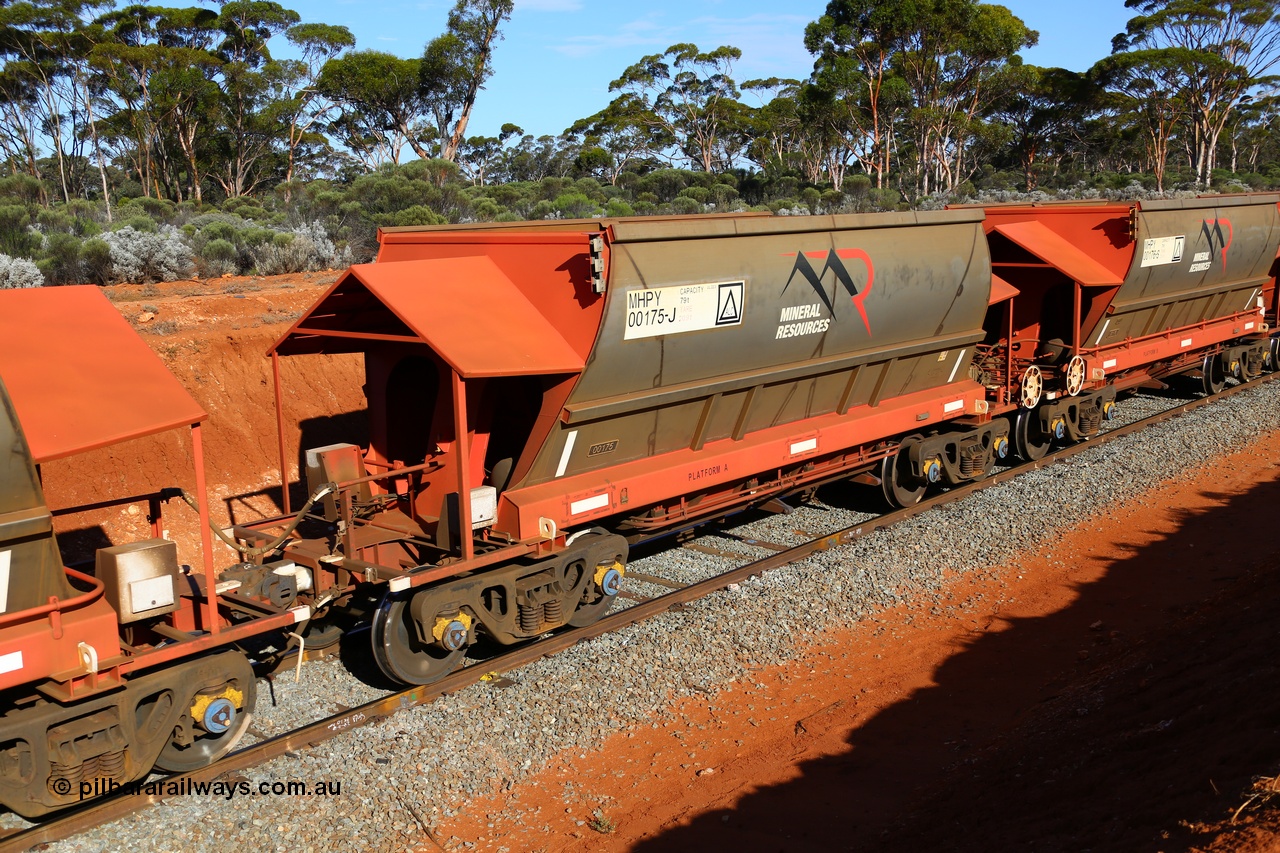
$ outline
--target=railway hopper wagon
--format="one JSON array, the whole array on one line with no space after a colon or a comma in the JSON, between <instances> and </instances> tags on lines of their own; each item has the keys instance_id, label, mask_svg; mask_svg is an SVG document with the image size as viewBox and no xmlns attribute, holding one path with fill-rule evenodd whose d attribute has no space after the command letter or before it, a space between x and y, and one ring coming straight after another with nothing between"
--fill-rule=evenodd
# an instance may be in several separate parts
<instances>
[{"instance_id":1,"label":"railway hopper wagon","mask_svg":"<svg viewBox=\"0 0 1280 853\"><path fill-rule=\"evenodd\" d=\"M90 799L145 776L155 766L174 772L199 768L219 758L238 741L249 721L255 698L255 677L248 658L232 644L269 633L289 631L310 614L306 607L274 608L220 589L213 567L204 491L201 423L207 416L95 286L0 291L0 531L0 805L31 818ZM88 506L50 509L44 496L39 466L132 439L189 427L195 504L204 534L200 551L180 565L177 545L166 538L161 508L178 490L129 495ZM90 566L66 567L52 525L55 516L136 505L150 522L149 537L97 550ZM128 472L102 470L97 476L128 483Z\"/></svg>"},{"instance_id":2,"label":"railway hopper wagon","mask_svg":"<svg viewBox=\"0 0 1280 853\"><path fill-rule=\"evenodd\" d=\"M991 311L973 369L975 379L989 389L994 412L1011 412L1016 452L1027 461L1041 458L1054 442L1075 442L1096 433L1114 405L1117 393L1182 373L1198 377L1206 395L1221 391L1228 376L1246 381L1277 365L1277 339L1269 334L1276 321L1275 268L1280 227L1275 194L1117 203L1059 203L986 207L984 227L989 240L995 288L1014 294Z\"/></svg>"},{"instance_id":3,"label":"railway hopper wagon","mask_svg":"<svg viewBox=\"0 0 1280 853\"><path fill-rule=\"evenodd\" d=\"M435 680L453 668L479 634L510 644L564 625L586 625L604 615L619 591L630 544L849 476L877 483L897 502L917 500L929 481L956 483L984 476L1009 446L1007 421L990 417L986 389L969 375L993 294L981 210L790 218L743 215L383 229L377 262L353 267L271 348L272 358L319 353L363 353L369 426L368 448L346 443L304 450L309 485L337 485L312 514L319 525L288 543L284 557L316 574L315 607L340 611L365 584L380 584L371 632L375 656L387 675L410 684ZM291 516L238 526L235 534L250 544L271 537Z\"/></svg>"}]
</instances>

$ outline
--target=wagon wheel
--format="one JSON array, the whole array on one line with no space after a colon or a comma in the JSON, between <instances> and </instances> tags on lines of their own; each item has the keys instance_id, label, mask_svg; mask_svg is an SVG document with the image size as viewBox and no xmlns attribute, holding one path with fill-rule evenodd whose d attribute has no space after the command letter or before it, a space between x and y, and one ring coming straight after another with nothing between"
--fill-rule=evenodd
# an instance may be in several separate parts
<instances>
[{"instance_id":1,"label":"wagon wheel","mask_svg":"<svg viewBox=\"0 0 1280 853\"><path fill-rule=\"evenodd\" d=\"M887 503L894 508L904 508L919 503L926 491L928 484L917 479L912 473L909 458L909 451L912 443L910 439L904 442L895 453L884 458L881 463L880 474L882 492Z\"/></svg>"},{"instance_id":2,"label":"wagon wheel","mask_svg":"<svg viewBox=\"0 0 1280 853\"><path fill-rule=\"evenodd\" d=\"M344 632L341 626L322 620L312 618L302 632L306 651L317 651L330 648L338 643L342 638Z\"/></svg>"},{"instance_id":3,"label":"wagon wheel","mask_svg":"<svg viewBox=\"0 0 1280 853\"><path fill-rule=\"evenodd\" d=\"M1040 401L1043 389L1043 376L1039 366L1031 365L1022 373L1020 398L1021 406L1025 409L1034 409Z\"/></svg>"},{"instance_id":4,"label":"wagon wheel","mask_svg":"<svg viewBox=\"0 0 1280 853\"><path fill-rule=\"evenodd\" d=\"M451 651L435 642L422 642L408 606L412 597L388 592L381 600L372 619L370 632L373 655L380 670L390 678L402 683L420 685L431 683L447 675L459 665L466 653L466 646ZM429 594L421 591L418 595Z\"/></svg>"},{"instance_id":5,"label":"wagon wheel","mask_svg":"<svg viewBox=\"0 0 1280 853\"><path fill-rule=\"evenodd\" d=\"M1280 371L1280 337L1273 337L1270 342L1269 353L1269 362L1267 366L1269 370L1273 372Z\"/></svg>"},{"instance_id":6,"label":"wagon wheel","mask_svg":"<svg viewBox=\"0 0 1280 853\"><path fill-rule=\"evenodd\" d=\"M1041 426L1039 413L1033 410L1023 409L1018 412L1014 424L1014 436L1015 451L1020 458L1028 462L1037 461L1045 456L1052 442L1052 435L1044 431Z\"/></svg>"},{"instance_id":7,"label":"wagon wheel","mask_svg":"<svg viewBox=\"0 0 1280 853\"><path fill-rule=\"evenodd\" d=\"M592 568L595 576L586 586L582 600L566 624L572 627L585 627L594 623L604 616L615 602L621 584L622 574L615 566L625 564L620 556L612 561L605 561Z\"/></svg>"},{"instance_id":8,"label":"wagon wheel","mask_svg":"<svg viewBox=\"0 0 1280 853\"><path fill-rule=\"evenodd\" d=\"M1218 354L1209 354L1204 357L1202 365L1202 387L1206 395L1211 396L1219 393L1225 388L1225 372L1222 359Z\"/></svg>"},{"instance_id":9,"label":"wagon wheel","mask_svg":"<svg viewBox=\"0 0 1280 853\"><path fill-rule=\"evenodd\" d=\"M248 659L240 652L228 652L218 656L222 682L198 689L189 697L190 705L184 716L184 724L191 729L195 739L190 745L182 746L172 739L164 746L155 762L157 768L174 773L190 772L207 766L225 756L240 740L250 723L256 698L256 678ZM205 658L194 663L203 669L210 661Z\"/></svg>"},{"instance_id":10,"label":"wagon wheel","mask_svg":"<svg viewBox=\"0 0 1280 853\"><path fill-rule=\"evenodd\" d=\"M1069 396L1077 396L1083 388L1085 379L1086 367L1084 359L1077 354L1071 358L1066 369L1066 389Z\"/></svg>"}]
</instances>

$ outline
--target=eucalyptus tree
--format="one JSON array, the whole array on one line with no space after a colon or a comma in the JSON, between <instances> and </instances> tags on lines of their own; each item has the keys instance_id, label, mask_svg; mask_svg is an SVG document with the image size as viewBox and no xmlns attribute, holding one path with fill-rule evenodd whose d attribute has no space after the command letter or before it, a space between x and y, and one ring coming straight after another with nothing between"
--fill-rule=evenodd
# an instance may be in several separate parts
<instances>
[{"instance_id":1,"label":"eucalyptus tree","mask_svg":"<svg viewBox=\"0 0 1280 853\"><path fill-rule=\"evenodd\" d=\"M514 7L514 0L457 0L447 19L446 31L426 45L419 67L422 95L435 119L436 132L441 144L439 154L442 159L454 161L465 137L466 129L479 92L493 73L492 58L494 43L501 38L501 25L509 19Z\"/></svg>"},{"instance_id":2,"label":"eucalyptus tree","mask_svg":"<svg viewBox=\"0 0 1280 853\"><path fill-rule=\"evenodd\" d=\"M831 0L821 18L805 27L804 45L816 58L809 100L826 105L823 114L831 131L837 135L845 152L856 158L868 174L874 176L876 187L881 189L890 171L896 124L908 102L908 93L894 61L907 44L921 10L918 0Z\"/></svg>"},{"instance_id":3,"label":"eucalyptus tree","mask_svg":"<svg viewBox=\"0 0 1280 853\"><path fill-rule=\"evenodd\" d=\"M668 135L673 139L681 157L694 168L706 172L723 171L730 168L742 139L740 133L746 116L738 99L739 90L731 75L733 62L741 58L741 49L723 45L705 53L692 43L681 43L669 47L664 53L646 56L625 70L619 78L610 83L609 91L622 93L613 103L617 111L631 114L639 121Z\"/></svg>"},{"instance_id":4,"label":"eucalyptus tree","mask_svg":"<svg viewBox=\"0 0 1280 853\"><path fill-rule=\"evenodd\" d=\"M1034 45L1039 37L1005 7L972 0L831 0L821 18L806 27L805 46L816 57L812 97L828 104L827 115L849 151L882 187L892 167L892 152L914 154L913 178L918 192L954 189L977 165L971 150L985 119L1010 88L1004 69L1022 48Z\"/></svg>"},{"instance_id":5,"label":"eucalyptus tree","mask_svg":"<svg viewBox=\"0 0 1280 853\"><path fill-rule=\"evenodd\" d=\"M513 138L518 139L524 135L523 129L513 123L505 123L500 129L498 136L494 137L475 136L467 139L457 152L456 162L462 174L476 186L482 186L496 173L500 173L502 161L507 153L506 144Z\"/></svg>"},{"instance_id":6,"label":"eucalyptus tree","mask_svg":"<svg viewBox=\"0 0 1280 853\"><path fill-rule=\"evenodd\" d=\"M1228 139L1221 144L1222 149L1230 151L1230 171L1237 173L1242 165L1247 165L1248 171L1257 172L1264 150L1270 155L1268 159L1274 160L1277 147L1277 133L1280 129L1280 116L1276 115L1277 96L1273 94L1253 98L1241 103L1234 113L1225 130Z\"/></svg>"},{"instance_id":7,"label":"eucalyptus tree","mask_svg":"<svg viewBox=\"0 0 1280 853\"><path fill-rule=\"evenodd\" d=\"M0 100L9 123L2 135L10 148L21 152L33 176L40 139L48 140L56 161L59 185L64 202L80 189L73 162L85 162L74 149L84 140L86 82L85 59L89 43L85 30L96 11L113 5L111 0L27 0L0 5L0 58L4 58L4 69L0 79Z\"/></svg>"},{"instance_id":8,"label":"eucalyptus tree","mask_svg":"<svg viewBox=\"0 0 1280 853\"><path fill-rule=\"evenodd\" d=\"M1030 192L1038 186L1043 165L1051 164L1055 167L1070 153L1072 141L1078 137L1085 119L1097 105L1098 85L1092 76L1060 68L1046 68L1030 65L1013 65L1009 69L1014 90L996 108L992 118L1008 128L1010 137L1008 149L1016 159L1023 173L1026 191Z\"/></svg>"},{"instance_id":9,"label":"eucalyptus tree","mask_svg":"<svg viewBox=\"0 0 1280 853\"><path fill-rule=\"evenodd\" d=\"M317 91L339 104L336 117L328 123L327 130L372 170L387 162L398 165L404 145L408 145L420 159L431 159L430 145L437 135L429 120L430 110L420 83L421 60L400 58L385 52L365 50L352 52L328 60L323 66L317 82Z\"/></svg>"},{"instance_id":10,"label":"eucalyptus tree","mask_svg":"<svg viewBox=\"0 0 1280 853\"><path fill-rule=\"evenodd\" d=\"M1149 170L1155 177L1157 191L1164 191L1171 146L1176 136L1183 128L1192 113L1191 101L1188 97L1194 65L1183 50L1162 49L1122 51L1102 60L1094 66L1094 73L1111 94L1114 101L1116 126L1130 124L1140 130L1146 150Z\"/></svg>"},{"instance_id":11,"label":"eucalyptus tree","mask_svg":"<svg viewBox=\"0 0 1280 853\"><path fill-rule=\"evenodd\" d=\"M1243 99L1257 88L1275 81L1274 66L1280 55L1280 7L1271 0L1126 0L1125 6L1140 13L1127 23L1126 31L1113 39L1113 53L1127 56L1144 67L1180 84L1182 89L1166 102L1185 109L1192 136L1189 142L1191 164L1198 180L1207 186L1211 182L1220 136Z\"/></svg>"},{"instance_id":12,"label":"eucalyptus tree","mask_svg":"<svg viewBox=\"0 0 1280 853\"><path fill-rule=\"evenodd\" d=\"M318 85L319 76L326 61L355 46L355 38L346 27L317 23L300 23L286 30L286 39L301 52L302 60L285 60L288 71L279 110L281 122L287 122L285 172L286 200L290 193L300 155L309 147L328 147L328 138L316 131L336 107L335 101L323 95Z\"/></svg>"},{"instance_id":13,"label":"eucalyptus tree","mask_svg":"<svg viewBox=\"0 0 1280 853\"><path fill-rule=\"evenodd\" d=\"M284 144L287 129L280 120L295 67L274 60L268 47L270 39L285 32L301 20L297 13L269 0L224 0L215 25L220 35L215 54L219 60L217 79L221 92L221 114L216 136L218 147L217 167L211 174L229 198L249 194L269 175L259 166Z\"/></svg>"},{"instance_id":14,"label":"eucalyptus tree","mask_svg":"<svg viewBox=\"0 0 1280 853\"><path fill-rule=\"evenodd\" d=\"M1011 90L1011 80L1004 69L1020 50L1035 45L1039 37L1005 7L971 0L927 0L917 12L894 61L911 95L913 107L907 120L918 159L917 188L925 195L936 189L950 191L980 165L971 156L970 146L986 117Z\"/></svg>"},{"instance_id":15,"label":"eucalyptus tree","mask_svg":"<svg viewBox=\"0 0 1280 853\"><path fill-rule=\"evenodd\" d=\"M218 39L218 13L207 9L133 5L109 12L97 19L105 37L90 51L90 62L103 88L117 104L115 110L103 121L104 136L115 143L130 162L145 195L201 200L212 149L212 133L221 119L221 91L214 80L223 61L213 52Z\"/></svg>"},{"instance_id":16,"label":"eucalyptus tree","mask_svg":"<svg viewBox=\"0 0 1280 853\"><path fill-rule=\"evenodd\" d=\"M648 110L637 97L623 97L616 99L596 114L579 120L565 130L564 136L578 140L587 156L587 160L596 166L590 170L606 178L610 184L616 186L621 176L637 159L647 156L655 156L675 144L675 138L660 122L648 120Z\"/></svg>"}]
</instances>

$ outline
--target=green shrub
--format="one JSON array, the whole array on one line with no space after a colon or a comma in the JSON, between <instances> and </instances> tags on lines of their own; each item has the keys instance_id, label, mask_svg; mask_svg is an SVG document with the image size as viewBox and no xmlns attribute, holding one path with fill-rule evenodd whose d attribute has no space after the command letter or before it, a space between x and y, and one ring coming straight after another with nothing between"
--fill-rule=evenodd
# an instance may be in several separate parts
<instances>
[{"instance_id":1,"label":"green shrub","mask_svg":"<svg viewBox=\"0 0 1280 853\"><path fill-rule=\"evenodd\" d=\"M59 285L82 282L86 279L82 267L82 248L80 239L70 233L54 232L47 235L42 251L42 256L37 263L48 284Z\"/></svg>"},{"instance_id":2,"label":"green shrub","mask_svg":"<svg viewBox=\"0 0 1280 853\"><path fill-rule=\"evenodd\" d=\"M481 197L476 199L472 203L472 211L477 219L483 221L492 221L506 210L492 199L487 197Z\"/></svg>"},{"instance_id":3,"label":"green shrub","mask_svg":"<svg viewBox=\"0 0 1280 853\"><path fill-rule=\"evenodd\" d=\"M389 226L404 226L445 224L447 221L445 217L424 205L414 205L389 215L377 218L378 224Z\"/></svg>"},{"instance_id":4,"label":"green shrub","mask_svg":"<svg viewBox=\"0 0 1280 853\"><path fill-rule=\"evenodd\" d=\"M213 221L200 230L199 235L201 240L205 242L220 240L234 244L238 241L239 228L228 221Z\"/></svg>"},{"instance_id":5,"label":"green shrub","mask_svg":"<svg viewBox=\"0 0 1280 853\"><path fill-rule=\"evenodd\" d=\"M270 243L278 232L272 229L254 226L248 226L238 232L236 241L239 246L247 248L253 248L265 244Z\"/></svg>"},{"instance_id":6,"label":"green shrub","mask_svg":"<svg viewBox=\"0 0 1280 853\"><path fill-rule=\"evenodd\" d=\"M130 228L137 232L156 233L158 229L157 223L149 216L140 214L132 216L122 220L117 219L112 228L113 231L119 231L125 228Z\"/></svg>"},{"instance_id":7,"label":"green shrub","mask_svg":"<svg viewBox=\"0 0 1280 853\"><path fill-rule=\"evenodd\" d=\"M557 197L552 203L555 212L562 218L571 219L588 218L599 214L601 208L594 201L584 194L577 192L567 192Z\"/></svg>"},{"instance_id":8,"label":"green shrub","mask_svg":"<svg viewBox=\"0 0 1280 853\"><path fill-rule=\"evenodd\" d=\"M635 209L624 200L617 198L611 198L607 203L605 209L605 215L611 217L617 217L632 216L636 214Z\"/></svg>"},{"instance_id":9,"label":"green shrub","mask_svg":"<svg viewBox=\"0 0 1280 853\"><path fill-rule=\"evenodd\" d=\"M144 196L130 200L130 205L137 207L148 216L155 220L166 221L172 218L176 208L175 203L167 199L158 199Z\"/></svg>"},{"instance_id":10,"label":"green shrub","mask_svg":"<svg viewBox=\"0 0 1280 853\"><path fill-rule=\"evenodd\" d=\"M688 196L681 195L677 197L671 202L670 206L674 213L688 215L702 212L704 206L695 199Z\"/></svg>"},{"instance_id":11,"label":"green shrub","mask_svg":"<svg viewBox=\"0 0 1280 853\"><path fill-rule=\"evenodd\" d=\"M108 284L111 280L112 264L110 247L105 241L96 238L85 241L80 248L80 259L86 281L102 285Z\"/></svg>"},{"instance_id":12,"label":"green shrub","mask_svg":"<svg viewBox=\"0 0 1280 853\"><path fill-rule=\"evenodd\" d=\"M0 179L0 199L21 204L39 204L43 198L43 186L38 178L28 174L16 174Z\"/></svg>"},{"instance_id":13,"label":"green shrub","mask_svg":"<svg viewBox=\"0 0 1280 853\"><path fill-rule=\"evenodd\" d=\"M0 252L14 258L32 256L40 247L41 237L30 230L31 218L28 208L23 205L9 204L0 206Z\"/></svg>"},{"instance_id":14,"label":"green shrub","mask_svg":"<svg viewBox=\"0 0 1280 853\"><path fill-rule=\"evenodd\" d=\"M233 261L237 256L238 252L236 246L228 240L216 239L206 243L201 252L201 258L207 261Z\"/></svg>"},{"instance_id":15,"label":"green shrub","mask_svg":"<svg viewBox=\"0 0 1280 853\"><path fill-rule=\"evenodd\" d=\"M530 210L528 216L529 220L540 220L550 218L555 214L555 208L551 201L545 200L540 200Z\"/></svg>"}]
</instances>

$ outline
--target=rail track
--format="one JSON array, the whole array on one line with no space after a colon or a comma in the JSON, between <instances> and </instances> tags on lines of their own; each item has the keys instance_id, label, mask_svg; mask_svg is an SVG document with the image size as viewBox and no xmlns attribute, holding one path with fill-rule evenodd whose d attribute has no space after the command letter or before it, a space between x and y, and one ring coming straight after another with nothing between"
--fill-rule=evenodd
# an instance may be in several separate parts
<instances>
[{"instance_id":1,"label":"rail track","mask_svg":"<svg viewBox=\"0 0 1280 853\"><path fill-rule=\"evenodd\" d=\"M510 672L588 640L632 625L770 570L859 539L871 533L964 498L977 491L1009 481L1026 472L1046 468L1065 461L1086 450L1280 378L1280 373L1271 373L1217 394L1177 405L1050 454L1040 460L1004 469L986 478L927 498L917 505L886 513L790 547L747 540L777 551L691 585L679 585L660 577L629 571L629 578L671 590L653 597L627 595L635 602L587 627L565 630L476 662L432 684L407 688L240 749L206 768L165 778L183 790L315 745L475 684L497 672ZM28 850L65 839L171 798L170 794L112 795L32 827L0 833L0 853Z\"/></svg>"}]
</instances>

